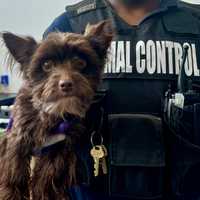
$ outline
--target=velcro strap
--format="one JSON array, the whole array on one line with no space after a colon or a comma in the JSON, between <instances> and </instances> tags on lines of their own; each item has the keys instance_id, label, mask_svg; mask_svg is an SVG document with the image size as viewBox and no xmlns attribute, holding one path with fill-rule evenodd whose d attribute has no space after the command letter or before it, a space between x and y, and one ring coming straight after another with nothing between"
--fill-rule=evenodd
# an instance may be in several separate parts
<instances>
[{"instance_id":1,"label":"velcro strap","mask_svg":"<svg viewBox=\"0 0 200 200\"><path fill-rule=\"evenodd\" d=\"M43 146L38 148L35 148L32 153L34 157L35 156L42 156L46 154L54 149L57 149L60 145L62 143L66 140L66 135L64 134L57 134L49 136Z\"/></svg>"}]
</instances>

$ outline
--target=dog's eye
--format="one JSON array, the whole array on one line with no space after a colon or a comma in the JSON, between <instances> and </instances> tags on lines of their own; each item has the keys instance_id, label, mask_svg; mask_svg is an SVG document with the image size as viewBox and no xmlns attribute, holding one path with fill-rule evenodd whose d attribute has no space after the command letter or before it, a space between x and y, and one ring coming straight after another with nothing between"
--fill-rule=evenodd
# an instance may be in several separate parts
<instances>
[{"instance_id":1,"label":"dog's eye","mask_svg":"<svg viewBox=\"0 0 200 200\"><path fill-rule=\"evenodd\" d=\"M47 61L43 63L42 67L45 72L50 72L52 70L53 62L51 61Z\"/></svg>"},{"instance_id":2,"label":"dog's eye","mask_svg":"<svg viewBox=\"0 0 200 200\"><path fill-rule=\"evenodd\" d=\"M86 61L85 61L82 59L78 57L74 57L72 60L72 65L78 69L80 70L86 67Z\"/></svg>"}]
</instances>

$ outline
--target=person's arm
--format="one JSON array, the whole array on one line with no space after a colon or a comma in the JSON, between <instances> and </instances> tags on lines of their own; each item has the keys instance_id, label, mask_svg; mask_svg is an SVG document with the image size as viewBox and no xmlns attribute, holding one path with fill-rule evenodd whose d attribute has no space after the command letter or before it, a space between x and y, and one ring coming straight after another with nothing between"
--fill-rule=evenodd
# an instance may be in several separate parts
<instances>
[{"instance_id":1,"label":"person's arm","mask_svg":"<svg viewBox=\"0 0 200 200\"><path fill-rule=\"evenodd\" d=\"M54 32L60 31L61 32L72 32L72 31L69 21L68 17L67 12L62 13L61 15L54 19L54 20L46 30L43 35L43 38L46 38L49 33Z\"/></svg>"}]
</instances>

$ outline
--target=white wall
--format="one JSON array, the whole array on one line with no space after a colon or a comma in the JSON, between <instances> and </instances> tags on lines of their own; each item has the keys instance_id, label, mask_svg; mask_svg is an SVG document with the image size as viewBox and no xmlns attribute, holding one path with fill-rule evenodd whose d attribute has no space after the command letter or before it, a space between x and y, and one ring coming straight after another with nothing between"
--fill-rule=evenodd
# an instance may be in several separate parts
<instances>
[{"instance_id":1,"label":"white wall","mask_svg":"<svg viewBox=\"0 0 200 200\"><path fill-rule=\"evenodd\" d=\"M81 0L57 0L59 1L51 0L0 0L0 31L10 31L14 33L25 35L30 35L40 40L44 31L53 20L57 16L64 12L66 5L75 3ZM8 70L3 62L3 58L5 54L5 48L0 47L0 75L9 73L10 79L10 85L7 89L7 92L16 92L19 88L21 84L21 79L19 75L20 74L16 74L16 70L13 71L12 76Z\"/></svg>"},{"instance_id":2,"label":"white wall","mask_svg":"<svg viewBox=\"0 0 200 200\"><path fill-rule=\"evenodd\" d=\"M72 4L79 1L79 0L38 0L0 0L0 31L3 30L7 30L12 31L19 34L27 34L32 35L39 39L45 29L55 17L64 12L66 4Z\"/></svg>"},{"instance_id":3,"label":"white wall","mask_svg":"<svg viewBox=\"0 0 200 200\"><path fill-rule=\"evenodd\" d=\"M10 31L18 34L29 35L33 36L37 39L41 39L43 33L47 26L51 23L53 19L64 11L66 5L75 3L81 0L78 0L33 0L0 0L0 31ZM10 80L11 82L8 92L16 92L20 86L21 82L20 77L13 73ZM0 48L0 75L8 73L7 72L6 66L2 64L2 56L5 52L6 49ZM200 3L200 0L185 0L194 3Z\"/></svg>"},{"instance_id":4,"label":"white wall","mask_svg":"<svg viewBox=\"0 0 200 200\"><path fill-rule=\"evenodd\" d=\"M200 0L183 0L183 1L196 4L200 4Z\"/></svg>"}]
</instances>

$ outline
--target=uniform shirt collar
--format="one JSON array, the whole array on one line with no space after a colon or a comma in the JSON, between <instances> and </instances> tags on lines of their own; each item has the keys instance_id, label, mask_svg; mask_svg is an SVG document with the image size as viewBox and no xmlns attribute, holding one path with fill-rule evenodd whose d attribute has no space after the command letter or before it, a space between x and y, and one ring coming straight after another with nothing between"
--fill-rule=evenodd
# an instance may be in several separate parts
<instances>
[{"instance_id":1,"label":"uniform shirt collar","mask_svg":"<svg viewBox=\"0 0 200 200\"><path fill-rule=\"evenodd\" d=\"M164 8L175 7L177 6L177 1L179 0L161 0L161 4L160 8Z\"/></svg>"},{"instance_id":2,"label":"uniform shirt collar","mask_svg":"<svg viewBox=\"0 0 200 200\"><path fill-rule=\"evenodd\" d=\"M178 6L177 1L179 0L161 0L161 3L159 8L155 10L150 13L145 17L141 21L139 24L143 23L145 20L159 13L164 12L166 11L172 7L176 7Z\"/></svg>"}]
</instances>

